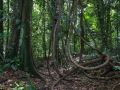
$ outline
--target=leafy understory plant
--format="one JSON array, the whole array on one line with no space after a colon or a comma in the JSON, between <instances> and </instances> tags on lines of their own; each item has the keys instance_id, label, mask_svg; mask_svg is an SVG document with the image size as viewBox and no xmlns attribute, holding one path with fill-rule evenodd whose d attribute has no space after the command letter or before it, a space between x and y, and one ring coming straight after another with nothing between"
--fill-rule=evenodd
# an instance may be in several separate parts
<instances>
[{"instance_id":1,"label":"leafy understory plant","mask_svg":"<svg viewBox=\"0 0 120 90\"><path fill-rule=\"evenodd\" d=\"M36 90L35 86L31 83L27 84L24 83L26 82L21 82L23 81L19 82L17 82L19 83L15 82L15 87L11 89L14 90Z\"/></svg>"}]
</instances>

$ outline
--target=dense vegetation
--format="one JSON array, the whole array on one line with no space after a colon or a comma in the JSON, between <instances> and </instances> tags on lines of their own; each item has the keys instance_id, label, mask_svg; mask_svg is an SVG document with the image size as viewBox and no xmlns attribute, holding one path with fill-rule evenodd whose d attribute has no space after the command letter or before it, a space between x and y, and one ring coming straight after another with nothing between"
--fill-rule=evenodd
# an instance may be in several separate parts
<instances>
[{"instance_id":1,"label":"dense vegetation","mask_svg":"<svg viewBox=\"0 0 120 90\"><path fill-rule=\"evenodd\" d=\"M92 79L106 80L111 79L120 78L119 74L116 74L111 76L107 75L110 72L118 70L119 73L120 68L119 66L120 52L119 53L120 48L119 43L120 45L120 0L0 0L0 70L1 74L8 70L12 70L16 72L20 70L28 73L23 76L26 76L30 83L33 82L29 79L32 77L35 77L40 79L42 83L40 86L42 88L49 88L53 90L59 90L54 88L63 80L67 80L69 81L67 77L71 76L74 72L78 77L81 73L85 76ZM49 80L44 77L50 78L52 83L51 88L47 81ZM80 90L75 88L72 90ZM30 75L29 77L28 72Z\"/></svg>"}]
</instances>

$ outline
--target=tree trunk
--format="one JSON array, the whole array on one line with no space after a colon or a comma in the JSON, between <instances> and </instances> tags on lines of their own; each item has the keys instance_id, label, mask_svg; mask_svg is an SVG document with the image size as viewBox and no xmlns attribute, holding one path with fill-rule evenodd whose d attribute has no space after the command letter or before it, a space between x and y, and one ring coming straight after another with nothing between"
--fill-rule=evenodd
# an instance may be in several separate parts
<instances>
[{"instance_id":1,"label":"tree trunk","mask_svg":"<svg viewBox=\"0 0 120 90\"><path fill-rule=\"evenodd\" d=\"M45 84L45 81L41 76L37 70L34 63L33 58L32 49L31 40L31 36L32 26L31 28L32 24L31 25L32 17L31 19L32 15L32 10L33 0L25 0L23 4L22 19L23 24L24 22L24 29L23 27L24 33L23 42L23 46L22 47L24 51L20 53L23 53L24 55L23 54L24 64L24 69L29 72L38 77L43 81L44 81L43 84Z\"/></svg>"},{"instance_id":2,"label":"tree trunk","mask_svg":"<svg viewBox=\"0 0 120 90\"><path fill-rule=\"evenodd\" d=\"M18 1L14 0L13 13L12 12L13 17L12 15L13 19L12 17L12 23L11 34L8 46L9 47L11 48L8 48L7 57L8 58L13 58L17 56L18 52L19 43L20 33L21 27L21 23L22 11L21 13L22 9L22 6L23 0L16 0Z\"/></svg>"},{"instance_id":3,"label":"tree trunk","mask_svg":"<svg viewBox=\"0 0 120 90\"><path fill-rule=\"evenodd\" d=\"M80 44L81 42L80 46L81 50L80 48L80 53L79 57L80 61L81 61L84 50L84 45L85 47L84 40L83 42L85 31L84 24L84 20L83 16L84 18L83 7L82 2L83 4L82 0L79 0L80 10L81 10L80 17L80 26L81 30L80 35L81 35L80 40ZM83 38L83 39L82 40L82 38Z\"/></svg>"},{"instance_id":4,"label":"tree trunk","mask_svg":"<svg viewBox=\"0 0 120 90\"><path fill-rule=\"evenodd\" d=\"M3 55L3 0L0 0L0 54ZM0 59L1 59L1 58L0 57Z\"/></svg>"}]
</instances>

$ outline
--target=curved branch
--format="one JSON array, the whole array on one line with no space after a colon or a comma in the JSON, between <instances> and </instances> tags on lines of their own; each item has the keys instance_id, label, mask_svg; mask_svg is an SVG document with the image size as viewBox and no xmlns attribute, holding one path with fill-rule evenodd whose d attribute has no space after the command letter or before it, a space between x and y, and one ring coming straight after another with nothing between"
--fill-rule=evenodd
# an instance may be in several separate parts
<instances>
[{"instance_id":1,"label":"curved branch","mask_svg":"<svg viewBox=\"0 0 120 90\"><path fill-rule=\"evenodd\" d=\"M75 68L69 72L65 75L60 78L56 81L55 81L51 87L51 90L54 90L54 87L61 81L67 77L71 74L75 72L75 71L79 69L77 66L76 68ZM81 64L83 65L87 65L100 61L102 59L96 59L92 60L88 62Z\"/></svg>"},{"instance_id":2,"label":"curved branch","mask_svg":"<svg viewBox=\"0 0 120 90\"><path fill-rule=\"evenodd\" d=\"M108 56L106 56L107 60L104 60L106 61L102 64L94 67L85 67L81 65L80 65L75 62L74 61L71 55L69 55L69 58L72 63L76 66L82 69L87 70L92 70L101 68L105 66L109 63L110 60Z\"/></svg>"},{"instance_id":3,"label":"curved branch","mask_svg":"<svg viewBox=\"0 0 120 90\"><path fill-rule=\"evenodd\" d=\"M120 76L119 75L115 75L110 77L102 77L92 76L88 74L85 72L84 71L85 76L91 79L103 80L107 80L120 78Z\"/></svg>"},{"instance_id":4,"label":"curved branch","mask_svg":"<svg viewBox=\"0 0 120 90\"><path fill-rule=\"evenodd\" d=\"M103 55L104 57L102 58L106 61L102 64L94 67L85 67L76 63L75 61L74 63L74 60L71 55L70 52L70 50L66 48L69 48L71 46L68 44L68 40L67 43L66 47L65 52L71 62L76 66L84 70L93 70L101 68L107 65L108 63L109 65L110 58L106 55L104 55L101 51L96 48L95 48L88 44L86 40L81 36L80 35L81 39L82 40L83 40L85 44L86 44L93 49L96 50L99 55ZM67 54L67 52L68 52L68 53Z\"/></svg>"},{"instance_id":5,"label":"curved branch","mask_svg":"<svg viewBox=\"0 0 120 90\"><path fill-rule=\"evenodd\" d=\"M105 55L107 56L104 57L105 61L103 64L93 67L85 67L81 65L79 65L79 64L75 62L70 53L70 50L66 50L67 55L70 61L76 66L84 70L93 70L101 68L107 65L109 62L110 61L109 56ZM68 52L68 53L67 54L67 52Z\"/></svg>"}]
</instances>

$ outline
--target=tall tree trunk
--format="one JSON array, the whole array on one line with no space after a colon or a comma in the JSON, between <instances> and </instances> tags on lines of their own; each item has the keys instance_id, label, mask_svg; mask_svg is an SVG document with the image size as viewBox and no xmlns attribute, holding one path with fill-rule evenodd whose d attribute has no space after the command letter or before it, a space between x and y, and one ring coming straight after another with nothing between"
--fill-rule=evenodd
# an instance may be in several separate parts
<instances>
[{"instance_id":1,"label":"tall tree trunk","mask_svg":"<svg viewBox=\"0 0 120 90\"><path fill-rule=\"evenodd\" d=\"M107 48L111 50L113 47L112 40L112 36L111 23L111 11L110 13L111 9L110 3L111 5L110 1L109 1L106 6L106 34L107 38L106 36L107 40L107 43L108 47Z\"/></svg>"},{"instance_id":2,"label":"tall tree trunk","mask_svg":"<svg viewBox=\"0 0 120 90\"><path fill-rule=\"evenodd\" d=\"M0 53L2 56L3 52L3 0L0 0ZM1 59L1 58L0 57L0 59Z\"/></svg>"},{"instance_id":3,"label":"tall tree trunk","mask_svg":"<svg viewBox=\"0 0 120 90\"><path fill-rule=\"evenodd\" d=\"M22 17L22 21L24 24L24 29L23 27L24 32L23 43L23 48L24 52L22 52L24 55L23 60L24 58L25 67L24 65L25 70L33 74L38 77L43 81L44 81L43 84L45 84L45 81L41 76L37 70L34 63L33 58L32 49L31 40L31 36L32 26L31 28L32 24L31 25L32 21L31 23L32 19L31 21L32 17L31 19L32 15L32 10L33 0L24 0L23 6Z\"/></svg>"},{"instance_id":4,"label":"tall tree trunk","mask_svg":"<svg viewBox=\"0 0 120 90\"><path fill-rule=\"evenodd\" d=\"M44 28L42 37L43 43L42 42L43 48L43 56L46 60L47 55L46 42L46 17L44 17L43 20L43 28ZM46 4L47 3L43 2L43 11L44 11L43 15L45 16L46 11L45 13L46 10L46 6L45 8Z\"/></svg>"},{"instance_id":5,"label":"tall tree trunk","mask_svg":"<svg viewBox=\"0 0 120 90\"><path fill-rule=\"evenodd\" d=\"M58 34L60 30L60 23L61 13L60 15L61 11L61 1L60 0L56 0L55 3L55 11L53 25L53 37L52 41L53 39L52 44L52 50L53 48L52 52L53 58L56 60L58 60L58 56L59 58L58 54L59 50L58 52L59 47L58 42L59 44L59 39Z\"/></svg>"},{"instance_id":6,"label":"tall tree trunk","mask_svg":"<svg viewBox=\"0 0 120 90\"><path fill-rule=\"evenodd\" d=\"M84 40L83 42L85 32L84 23L84 18L83 7L83 3L82 5L83 1L81 0L79 0L80 10L81 10L80 17L80 26L81 30L80 35L81 35L80 40L80 44L81 42L80 46L81 50L80 48L80 54L79 58L80 56L80 60L81 62L83 51L84 53L84 48L85 44L84 46Z\"/></svg>"},{"instance_id":7,"label":"tall tree trunk","mask_svg":"<svg viewBox=\"0 0 120 90\"><path fill-rule=\"evenodd\" d=\"M7 37L6 42L6 46L8 46L9 36L9 32L10 24L10 20L11 19L7 18ZM10 0L7 0L7 12L9 17L9 11L10 7L9 3L10 5Z\"/></svg>"},{"instance_id":8,"label":"tall tree trunk","mask_svg":"<svg viewBox=\"0 0 120 90\"><path fill-rule=\"evenodd\" d=\"M104 49L108 47L107 42L106 32L105 23L105 15L106 11L104 1L102 0L96 0L94 4L95 4L97 17L98 19L98 25L100 30L101 38L101 49L99 50L104 51Z\"/></svg>"},{"instance_id":9,"label":"tall tree trunk","mask_svg":"<svg viewBox=\"0 0 120 90\"><path fill-rule=\"evenodd\" d=\"M57 73L61 76L61 74L58 69L58 65L56 64L60 63L59 56L59 39L58 34L60 30L60 25L61 11L61 0L56 0L55 2L54 0L55 8L53 20L53 26L52 39L52 57L54 61L54 66Z\"/></svg>"},{"instance_id":10,"label":"tall tree trunk","mask_svg":"<svg viewBox=\"0 0 120 90\"><path fill-rule=\"evenodd\" d=\"M12 15L13 15L12 18L13 16L12 21L11 36L10 37L9 44L8 44L10 48L8 48L7 58L8 56L8 58L12 58L16 57L18 53L19 41L21 27L21 23L22 11L21 13L22 9L22 6L23 0L14 0L13 12Z\"/></svg>"}]
</instances>

